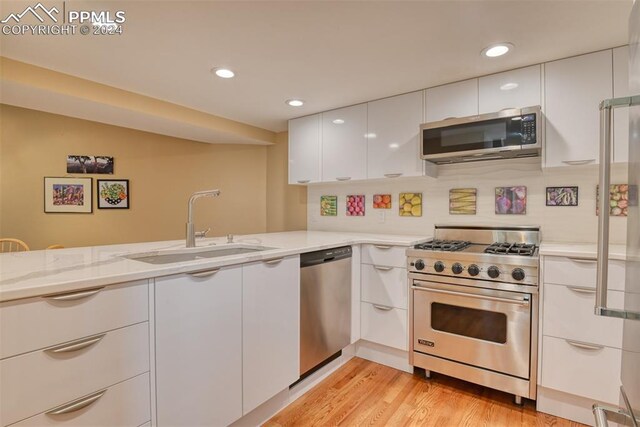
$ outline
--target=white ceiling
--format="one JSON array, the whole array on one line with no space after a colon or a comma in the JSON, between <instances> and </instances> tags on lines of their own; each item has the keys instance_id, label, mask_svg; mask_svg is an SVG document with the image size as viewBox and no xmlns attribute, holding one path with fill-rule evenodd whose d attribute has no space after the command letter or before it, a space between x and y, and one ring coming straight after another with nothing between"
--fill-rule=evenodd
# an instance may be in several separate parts
<instances>
[{"instance_id":1,"label":"white ceiling","mask_svg":"<svg viewBox=\"0 0 640 427\"><path fill-rule=\"evenodd\" d=\"M471 77L620 45L627 44L627 20L632 4L632 0L522 0L377 2L353 1L219 2L213 1L115 1L94 0L66 2L74 8L126 10L126 19L122 36L0 36L0 55L275 131L286 130L286 119ZM516 45L515 51L501 58L489 59L480 56L480 51L490 43L508 41ZM238 77L228 80L219 79L209 72L214 65L233 68ZM29 4L2 0L0 12L3 16ZM290 108L283 101L294 96L307 100L303 108Z\"/></svg>"}]
</instances>

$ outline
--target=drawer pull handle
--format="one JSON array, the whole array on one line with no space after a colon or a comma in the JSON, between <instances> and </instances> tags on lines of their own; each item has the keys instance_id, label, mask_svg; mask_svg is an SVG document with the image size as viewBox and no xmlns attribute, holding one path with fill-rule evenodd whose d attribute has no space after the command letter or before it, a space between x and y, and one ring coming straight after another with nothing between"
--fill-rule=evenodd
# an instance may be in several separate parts
<instances>
[{"instance_id":1,"label":"drawer pull handle","mask_svg":"<svg viewBox=\"0 0 640 427\"><path fill-rule=\"evenodd\" d=\"M304 180L297 180L297 183L304 184L308 183L311 181L308 179Z\"/></svg>"},{"instance_id":2,"label":"drawer pull handle","mask_svg":"<svg viewBox=\"0 0 640 427\"><path fill-rule=\"evenodd\" d=\"M275 259L268 260L266 261L262 261L266 264L273 265L278 264L284 260L284 258L277 258Z\"/></svg>"},{"instance_id":3,"label":"drawer pull handle","mask_svg":"<svg viewBox=\"0 0 640 427\"><path fill-rule=\"evenodd\" d=\"M395 178L399 177L403 175L402 173L388 173L383 175L387 178Z\"/></svg>"},{"instance_id":4,"label":"drawer pull handle","mask_svg":"<svg viewBox=\"0 0 640 427\"><path fill-rule=\"evenodd\" d=\"M351 180L351 177L336 177L336 180L341 181L346 181Z\"/></svg>"},{"instance_id":5,"label":"drawer pull handle","mask_svg":"<svg viewBox=\"0 0 640 427\"><path fill-rule=\"evenodd\" d=\"M97 343L103 339L106 333L101 334L85 338L62 344L44 349L43 351L55 354L72 352L81 350Z\"/></svg>"},{"instance_id":6,"label":"drawer pull handle","mask_svg":"<svg viewBox=\"0 0 640 427\"><path fill-rule=\"evenodd\" d=\"M92 404L102 397L106 393L106 389L97 392L62 405L52 409L46 412L46 415L61 415L70 413L75 412L88 406Z\"/></svg>"},{"instance_id":7,"label":"drawer pull handle","mask_svg":"<svg viewBox=\"0 0 640 427\"><path fill-rule=\"evenodd\" d=\"M382 305L372 304L374 308L378 309L379 310L385 311L389 311L393 309L393 307L386 306Z\"/></svg>"},{"instance_id":8,"label":"drawer pull handle","mask_svg":"<svg viewBox=\"0 0 640 427\"><path fill-rule=\"evenodd\" d=\"M374 245L375 248L383 250L387 250L392 248L392 246L386 245Z\"/></svg>"},{"instance_id":9,"label":"drawer pull handle","mask_svg":"<svg viewBox=\"0 0 640 427\"><path fill-rule=\"evenodd\" d=\"M596 260L595 259L577 258L568 258L572 261L576 263L589 264L595 264L596 262Z\"/></svg>"},{"instance_id":10,"label":"drawer pull handle","mask_svg":"<svg viewBox=\"0 0 640 427\"><path fill-rule=\"evenodd\" d=\"M565 339L566 342L571 345L578 348L589 350L602 350L605 346L599 345L588 344L576 341Z\"/></svg>"},{"instance_id":11,"label":"drawer pull handle","mask_svg":"<svg viewBox=\"0 0 640 427\"><path fill-rule=\"evenodd\" d=\"M568 290L569 289L574 292L578 293L587 294L594 294L596 293L595 289L584 288L580 287L576 287L568 286Z\"/></svg>"},{"instance_id":12,"label":"drawer pull handle","mask_svg":"<svg viewBox=\"0 0 640 427\"><path fill-rule=\"evenodd\" d=\"M45 296L44 298L57 301L72 301L87 298L100 292L104 287L96 288L93 289L76 292L49 296Z\"/></svg>"},{"instance_id":13,"label":"drawer pull handle","mask_svg":"<svg viewBox=\"0 0 640 427\"><path fill-rule=\"evenodd\" d=\"M584 165L589 164L595 162L595 159L585 159L583 160L563 160L562 163L564 163L568 165Z\"/></svg>"},{"instance_id":14,"label":"drawer pull handle","mask_svg":"<svg viewBox=\"0 0 640 427\"><path fill-rule=\"evenodd\" d=\"M376 270L385 271L389 271L393 269L393 267L374 266L374 267Z\"/></svg>"},{"instance_id":15,"label":"drawer pull handle","mask_svg":"<svg viewBox=\"0 0 640 427\"><path fill-rule=\"evenodd\" d=\"M203 278L211 276L219 272L221 268L213 268L215 269L206 270L197 272L189 273L188 274L193 277L198 278Z\"/></svg>"}]
</instances>

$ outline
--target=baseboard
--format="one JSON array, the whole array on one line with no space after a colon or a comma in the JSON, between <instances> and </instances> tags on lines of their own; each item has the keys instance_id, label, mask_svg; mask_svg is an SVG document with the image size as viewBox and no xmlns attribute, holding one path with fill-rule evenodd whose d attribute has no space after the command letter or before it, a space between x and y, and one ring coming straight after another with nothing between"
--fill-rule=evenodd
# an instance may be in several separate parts
<instances>
[{"instance_id":1,"label":"baseboard","mask_svg":"<svg viewBox=\"0 0 640 427\"><path fill-rule=\"evenodd\" d=\"M408 363L408 353L409 352L367 341L365 340L361 340L356 343L356 356L368 360L397 369L409 373L413 373L413 366Z\"/></svg>"},{"instance_id":2,"label":"baseboard","mask_svg":"<svg viewBox=\"0 0 640 427\"><path fill-rule=\"evenodd\" d=\"M582 397L539 386L538 386L536 407L537 411L589 425L594 426L595 422L592 410L593 403L602 403L589 398ZM609 426L613 427L612 422Z\"/></svg>"}]
</instances>

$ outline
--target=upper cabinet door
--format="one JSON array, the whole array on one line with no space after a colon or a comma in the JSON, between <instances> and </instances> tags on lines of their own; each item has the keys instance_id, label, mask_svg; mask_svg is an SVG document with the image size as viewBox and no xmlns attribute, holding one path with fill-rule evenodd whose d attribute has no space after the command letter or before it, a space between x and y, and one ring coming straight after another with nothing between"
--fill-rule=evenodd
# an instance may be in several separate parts
<instances>
[{"instance_id":1,"label":"upper cabinet door","mask_svg":"<svg viewBox=\"0 0 640 427\"><path fill-rule=\"evenodd\" d=\"M599 155L599 103L603 100L612 97L612 50L607 50L552 62L545 64L545 106L546 128L545 167L598 163Z\"/></svg>"},{"instance_id":2,"label":"upper cabinet door","mask_svg":"<svg viewBox=\"0 0 640 427\"><path fill-rule=\"evenodd\" d=\"M504 109L529 107L541 105L541 65L537 65L482 77L479 80L479 113L482 114L496 112Z\"/></svg>"},{"instance_id":3,"label":"upper cabinet door","mask_svg":"<svg viewBox=\"0 0 640 427\"><path fill-rule=\"evenodd\" d=\"M420 141L419 128L423 115L423 92L419 91L375 101L368 103L367 157L368 157L367 178L377 178L403 176L422 176L422 162L420 158Z\"/></svg>"},{"instance_id":4,"label":"upper cabinet door","mask_svg":"<svg viewBox=\"0 0 640 427\"><path fill-rule=\"evenodd\" d=\"M322 113L322 181L346 181L366 178L367 154L367 103L352 106Z\"/></svg>"},{"instance_id":5,"label":"upper cabinet door","mask_svg":"<svg viewBox=\"0 0 640 427\"><path fill-rule=\"evenodd\" d=\"M320 181L320 114L289 120L289 184L303 184Z\"/></svg>"},{"instance_id":6,"label":"upper cabinet door","mask_svg":"<svg viewBox=\"0 0 640 427\"><path fill-rule=\"evenodd\" d=\"M454 117L464 117L478 114L478 78L464 81L426 89L426 122L432 122Z\"/></svg>"},{"instance_id":7,"label":"upper cabinet door","mask_svg":"<svg viewBox=\"0 0 640 427\"><path fill-rule=\"evenodd\" d=\"M629 144L629 108L619 108L614 110L614 121L613 152L612 157L614 162L628 162ZM630 96L629 87L629 46L624 46L619 48L613 49L613 85L614 97L619 97Z\"/></svg>"}]
</instances>

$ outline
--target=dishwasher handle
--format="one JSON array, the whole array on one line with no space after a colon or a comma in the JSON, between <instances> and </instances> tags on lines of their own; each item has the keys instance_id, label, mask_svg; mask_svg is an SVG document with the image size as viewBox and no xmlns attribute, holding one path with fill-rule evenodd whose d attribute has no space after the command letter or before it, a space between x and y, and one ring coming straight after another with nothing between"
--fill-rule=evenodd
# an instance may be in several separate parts
<instances>
[{"instance_id":1,"label":"dishwasher handle","mask_svg":"<svg viewBox=\"0 0 640 427\"><path fill-rule=\"evenodd\" d=\"M350 258L352 257L352 248L349 246L334 248L324 250L300 254L300 266L301 268L338 261Z\"/></svg>"}]
</instances>

